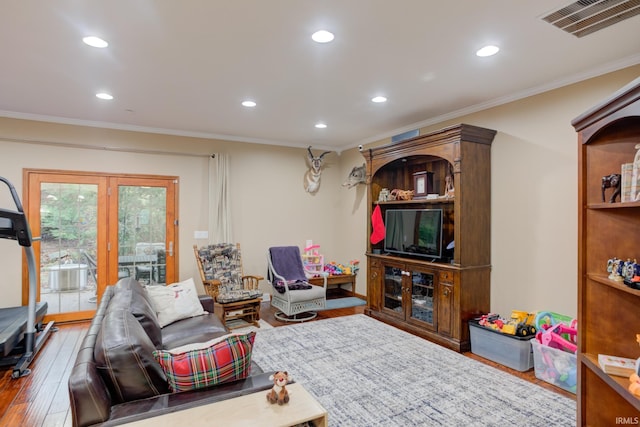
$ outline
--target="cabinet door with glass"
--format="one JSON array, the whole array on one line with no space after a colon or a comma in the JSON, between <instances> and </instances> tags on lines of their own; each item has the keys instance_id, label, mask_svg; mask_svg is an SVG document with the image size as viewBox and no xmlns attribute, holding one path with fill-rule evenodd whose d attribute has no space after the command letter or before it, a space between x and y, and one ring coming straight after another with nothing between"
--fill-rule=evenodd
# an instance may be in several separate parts
<instances>
[{"instance_id":1,"label":"cabinet door with glass","mask_svg":"<svg viewBox=\"0 0 640 427\"><path fill-rule=\"evenodd\" d=\"M382 279L382 289L383 293L382 298L382 308L385 313L398 317L405 320L405 305L403 302L403 298L406 293L405 274L408 274L405 269L403 264L389 263L385 262L383 266L384 275Z\"/></svg>"},{"instance_id":2,"label":"cabinet door with glass","mask_svg":"<svg viewBox=\"0 0 640 427\"><path fill-rule=\"evenodd\" d=\"M421 327L432 330L436 330L436 306L437 302L435 296L436 276L434 272L401 263L383 262L383 269L384 273L383 282L382 308L384 312L397 317L405 321L410 321L417 324Z\"/></svg>"},{"instance_id":3,"label":"cabinet door with glass","mask_svg":"<svg viewBox=\"0 0 640 427\"><path fill-rule=\"evenodd\" d=\"M411 281L407 287L409 296L407 317L412 323L416 322L427 329L435 330L437 322L436 309L437 301L435 297L436 280L436 276L435 272L425 271L421 269L411 268L410 275L406 278Z\"/></svg>"}]
</instances>

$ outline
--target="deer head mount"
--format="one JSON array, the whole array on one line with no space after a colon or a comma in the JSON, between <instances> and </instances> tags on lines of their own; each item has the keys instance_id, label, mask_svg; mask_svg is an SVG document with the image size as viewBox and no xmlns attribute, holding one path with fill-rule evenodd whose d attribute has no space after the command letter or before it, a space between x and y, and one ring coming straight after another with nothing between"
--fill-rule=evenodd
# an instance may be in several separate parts
<instances>
[{"instance_id":1,"label":"deer head mount","mask_svg":"<svg viewBox=\"0 0 640 427\"><path fill-rule=\"evenodd\" d=\"M366 185L366 164L362 164L361 166L355 166L350 173L346 181L342 184L343 188L345 186L351 188L361 183Z\"/></svg>"},{"instance_id":2,"label":"deer head mount","mask_svg":"<svg viewBox=\"0 0 640 427\"><path fill-rule=\"evenodd\" d=\"M305 175L304 185L306 192L310 193L314 193L318 190L320 183L321 174L323 165L323 158L325 155L330 153L330 151L323 152L320 156L314 156L311 150L311 145L308 148L308 157L310 168Z\"/></svg>"}]
</instances>

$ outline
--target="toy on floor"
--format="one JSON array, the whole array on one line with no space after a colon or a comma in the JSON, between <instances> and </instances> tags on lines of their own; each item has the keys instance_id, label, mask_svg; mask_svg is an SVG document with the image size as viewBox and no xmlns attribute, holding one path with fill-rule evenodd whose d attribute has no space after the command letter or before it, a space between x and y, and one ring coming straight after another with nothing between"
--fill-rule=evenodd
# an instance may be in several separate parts
<instances>
[{"instance_id":1,"label":"toy on floor","mask_svg":"<svg viewBox=\"0 0 640 427\"><path fill-rule=\"evenodd\" d=\"M510 318L506 325L503 328L503 332L514 335L524 337L536 334L536 327L533 325L535 318L534 314L523 311L513 310Z\"/></svg>"},{"instance_id":2,"label":"toy on floor","mask_svg":"<svg viewBox=\"0 0 640 427\"><path fill-rule=\"evenodd\" d=\"M278 405L282 405L289 402L289 395L287 390L285 386L291 380L287 372L288 371L277 371L268 378L273 381L274 385L267 395L267 399L271 404L278 403Z\"/></svg>"},{"instance_id":3,"label":"toy on floor","mask_svg":"<svg viewBox=\"0 0 640 427\"><path fill-rule=\"evenodd\" d=\"M533 324L534 320L534 315L523 311L513 310L510 319L505 319L501 318L496 314L490 313L481 317L479 321L479 325L510 335L516 335L522 337L532 336L536 333L536 329Z\"/></svg>"},{"instance_id":4,"label":"toy on floor","mask_svg":"<svg viewBox=\"0 0 640 427\"><path fill-rule=\"evenodd\" d=\"M536 316L534 324L538 331L546 330L550 327L561 323L574 329L577 330L578 326L577 319L567 316L556 313L545 311L541 311L536 314ZM568 339L575 344L577 344L577 335L572 335L567 334L563 336L566 339Z\"/></svg>"},{"instance_id":5,"label":"toy on floor","mask_svg":"<svg viewBox=\"0 0 640 427\"><path fill-rule=\"evenodd\" d=\"M478 322L479 325L489 328L493 329L498 330L502 327L504 323L502 319L500 319L499 315L494 313L490 313L481 316Z\"/></svg>"},{"instance_id":6,"label":"toy on floor","mask_svg":"<svg viewBox=\"0 0 640 427\"><path fill-rule=\"evenodd\" d=\"M552 326L547 325L543 325L543 331L541 331L536 334L536 338L541 344L558 349L573 353L575 354L577 350L577 345L575 344L577 340L577 329L565 325L561 323L559 323ZM567 335L570 339L563 338L563 334Z\"/></svg>"}]
</instances>

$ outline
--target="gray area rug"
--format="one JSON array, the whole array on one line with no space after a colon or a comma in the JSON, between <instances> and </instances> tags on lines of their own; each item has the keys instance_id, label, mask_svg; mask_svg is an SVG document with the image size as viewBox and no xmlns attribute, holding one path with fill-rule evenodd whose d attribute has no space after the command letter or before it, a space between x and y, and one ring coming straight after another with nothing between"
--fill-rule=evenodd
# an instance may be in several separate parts
<instances>
[{"instance_id":1,"label":"gray area rug","mask_svg":"<svg viewBox=\"0 0 640 427\"><path fill-rule=\"evenodd\" d=\"M286 370L314 396L328 412L330 426L484 426L576 426L576 402L560 395L361 314L258 331L254 344L253 359L265 370Z\"/></svg>"}]
</instances>

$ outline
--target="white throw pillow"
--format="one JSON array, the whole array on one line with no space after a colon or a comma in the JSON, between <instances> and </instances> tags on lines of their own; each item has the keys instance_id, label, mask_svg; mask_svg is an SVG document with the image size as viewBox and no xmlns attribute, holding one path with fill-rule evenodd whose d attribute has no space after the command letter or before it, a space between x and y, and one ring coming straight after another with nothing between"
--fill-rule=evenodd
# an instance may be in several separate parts
<instances>
[{"instance_id":1,"label":"white throw pillow","mask_svg":"<svg viewBox=\"0 0 640 427\"><path fill-rule=\"evenodd\" d=\"M191 317L202 315L206 313L201 305L193 279L191 278L184 281L164 286L147 286L146 289L150 297L157 315L159 325L162 327L179 320Z\"/></svg>"}]
</instances>

